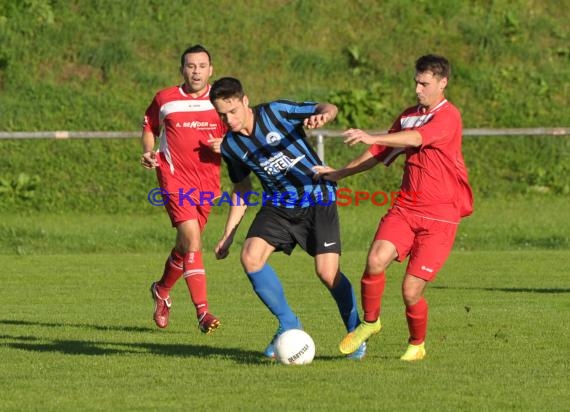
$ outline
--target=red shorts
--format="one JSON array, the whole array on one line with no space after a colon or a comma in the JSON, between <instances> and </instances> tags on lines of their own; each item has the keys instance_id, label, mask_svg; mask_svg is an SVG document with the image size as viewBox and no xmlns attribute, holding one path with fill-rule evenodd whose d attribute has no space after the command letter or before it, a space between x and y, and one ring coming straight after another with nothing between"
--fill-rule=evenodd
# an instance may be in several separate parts
<instances>
[{"instance_id":1,"label":"red shorts","mask_svg":"<svg viewBox=\"0 0 570 412\"><path fill-rule=\"evenodd\" d=\"M211 210L211 205L207 202L200 202L194 199L193 204L187 199L183 197L181 199L178 193L170 193L168 202L165 203L165 208L170 218L173 227L175 227L182 222L190 220L198 220L201 232L205 227L206 223Z\"/></svg>"},{"instance_id":2,"label":"red shorts","mask_svg":"<svg viewBox=\"0 0 570 412\"><path fill-rule=\"evenodd\" d=\"M400 262L410 256L406 272L412 275L427 281L433 281L452 250L458 225L457 223L418 216L398 207L392 207L382 219L375 236L375 240L387 240L395 245L398 255L397 260Z\"/></svg>"},{"instance_id":3,"label":"red shorts","mask_svg":"<svg viewBox=\"0 0 570 412\"><path fill-rule=\"evenodd\" d=\"M211 209L211 204L206 200L201 198L200 192L196 189L196 185L189 183L184 183L171 176L169 171L164 172L161 168L157 168L157 176L160 188L169 193L168 199L165 202L165 208L170 218L173 228L184 221L193 220L197 220L202 231L207 222Z\"/></svg>"}]
</instances>

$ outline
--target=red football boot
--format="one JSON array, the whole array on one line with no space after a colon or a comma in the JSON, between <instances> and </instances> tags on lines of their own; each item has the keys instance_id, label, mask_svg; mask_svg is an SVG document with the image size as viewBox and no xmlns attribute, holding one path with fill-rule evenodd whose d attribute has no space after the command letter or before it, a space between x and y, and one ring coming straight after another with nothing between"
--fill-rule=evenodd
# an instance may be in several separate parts
<instances>
[{"instance_id":1,"label":"red football boot","mask_svg":"<svg viewBox=\"0 0 570 412\"><path fill-rule=\"evenodd\" d=\"M160 328L166 328L168 325L170 308L172 304L170 297L164 298L160 297L157 290L157 284L155 281L151 286L150 291L155 304L154 315L154 320L156 324Z\"/></svg>"},{"instance_id":2,"label":"red football boot","mask_svg":"<svg viewBox=\"0 0 570 412\"><path fill-rule=\"evenodd\" d=\"M219 320L213 315L211 313L205 312L200 316L199 321L199 328L202 333L208 334L212 332L218 328L221 324Z\"/></svg>"}]
</instances>

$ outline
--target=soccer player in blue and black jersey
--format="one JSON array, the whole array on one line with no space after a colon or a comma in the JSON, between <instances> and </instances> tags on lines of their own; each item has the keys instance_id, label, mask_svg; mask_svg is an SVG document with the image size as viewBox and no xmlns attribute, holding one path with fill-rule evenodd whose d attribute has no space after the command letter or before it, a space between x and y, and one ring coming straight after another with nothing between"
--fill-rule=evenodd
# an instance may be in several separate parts
<instances>
[{"instance_id":1,"label":"soccer player in blue and black jersey","mask_svg":"<svg viewBox=\"0 0 570 412\"><path fill-rule=\"evenodd\" d=\"M257 295L279 321L278 329L264 352L267 357L274 358L274 341L278 335L289 329L302 328L299 320L288 304L279 278L267 261L273 251L282 251L289 255L297 244L315 259L316 274L330 291L335 300L348 333L360 324L354 291L350 282L340 270L339 263L341 248L339 224L336 202L336 186L333 182L315 179L314 167L323 164L306 139L304 128L319 128L336 117L337 109L333 104L308 102L299 103L280 100L251 107L239 79L224 77L213 83L210 93L210 100L229 129L220 148L234 186L229 214L224 233L215 250L218 260L227 257L235 233L248 205L261 203L261 207L249 230L241 252L241 263ZM263 188L262 194L251 191L250 171L257 175ZM349 357L360 360L366 353L366 341Z\"/></svg>"}]
</instances>

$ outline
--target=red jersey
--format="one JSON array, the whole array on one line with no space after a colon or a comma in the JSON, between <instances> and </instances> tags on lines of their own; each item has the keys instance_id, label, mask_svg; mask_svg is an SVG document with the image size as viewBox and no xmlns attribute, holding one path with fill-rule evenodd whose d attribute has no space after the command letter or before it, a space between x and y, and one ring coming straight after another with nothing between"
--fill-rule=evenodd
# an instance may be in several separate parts
<instances>
[{"instance_id":1,"label":"red jersey","mask_svg":"<svg viewBox=\"0 0 570 412\"><path fill-rule=\"evenodd\" d=\"M213 192L217 197L220 193L220 172L221 156L210 149L208 141L211 137L220 138L225 134L226 129L209 99L210 85L203 95L195 98L185 93L182 86L175 86L159 91L155 96L145 113L143 129L160 137L160 141L157 174L162 187L172 193L178 193L180 188L186 192L194 187L197 192Z\"/></svg>"},{"instance_id":2,"label":"red jersey","mask_svg":"<svg viewBox=\"0 0 570 412\"><path fill-rule=\"evenodd\" d=\"M423 139L420 147L394 148L377 145L371 146L369 150L377 159L388 165L401 153L405 152L406 158L400 196L396 201L396 205L422 216L456 222L461 217L471 214L472 208L472 193L467 178L467 172L461 151L462 135L462 125L461 116L457 108L445 99L429 112L420 106L410 107L401 114L391 127L389 134L405 130L417 130Z\"/></svg>"}]
</instances>

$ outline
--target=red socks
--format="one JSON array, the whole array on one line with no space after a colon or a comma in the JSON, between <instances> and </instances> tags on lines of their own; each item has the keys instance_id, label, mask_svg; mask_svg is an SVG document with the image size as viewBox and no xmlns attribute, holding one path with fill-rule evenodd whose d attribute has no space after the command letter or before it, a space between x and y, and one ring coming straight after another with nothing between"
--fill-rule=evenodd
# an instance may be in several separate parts
<instances>
[{"instance_id":1,"label":"red socks","mask_svg":"<svg viewBox=\"0 0 570 412\"><path fill-rule=\"evenodd\" d=\"M205 271L202 258L202 254L199 250L194 252L190 252L184 256L184 277L191 295L191 299L195 306L198 318L204 313L208 311L207 292L207 285Z\"/></svg>"},{"instance_id":2,"label":"red socks","mask_svg":"<svg viewBox=\"0 0 570 412\"><path fill-rule=\"evenodd\" d=\"M173 248L171 253L165 264L164 273L157 285L157 289L159 296L165 299L169 296L170 290L183 274L189 290L193 304L194 303L198 317L208 311L207 292L207 286L204 267L201 252L197 251L188 253L183 257Z\"/></svg>"},{"instance_id":3,"label":"red socks","mask_svg":"<svg viewBox=\"0 0 570 412\"><path fill-rule=\"evenodd\" d=\"M364 313L364 321L369 322L375 322L379 317L381 306L381 301L385 286L386 280L385 271L378 274L370 274L365 272L361 280L361 291L362 305Z\"/></svg>"},{"instance_id":4,"label":"red socks","mask_svg":"<svg viewBox=\"0 0 570 412\"><path fill-rule=\"evenodd\" d=\"M157 289L159 296L165 299L169 296L170 290L182 275L183 273L183 257L174 249L172 249L171 253L165 263L164 271L162 277L159 281L157 285Z\"/></svg>"},{"instance_id":5,"label":"red socks","mask_svg":"<svg viewBox=\"0 0 570 412\"><path fill-rule=\"evenodd\" d=\"M379 318L381 307L381 303L386 281L385 272L377 274L370 274L365 272L361 280L361 291L362 305L364 313L363 319L367 322L374 322ZM406 306L406 317L410 334L409 343L415 345L419 345L425 341L427 331L428 315L428 304L423 296L416 304L410 306Z\"/></svg>"},{"instance_id":6,"label":"red socks","mask_svg":"<svg viewBox=\"0 0 570 412\"><path fill-rule=\"evenodd\" d=\"M411 306L406 306L406 316L410 335L409 344L418 345L424 342L426 336L428 317L428 304L423 296L417 303Z\"/></svg>"}]
</instances>

